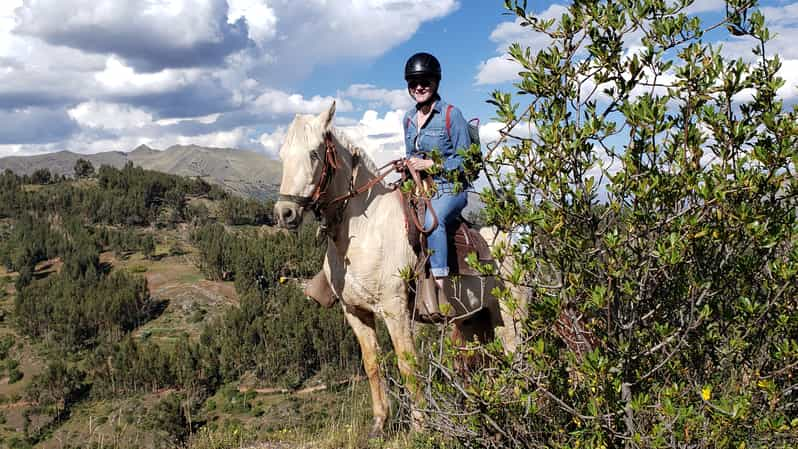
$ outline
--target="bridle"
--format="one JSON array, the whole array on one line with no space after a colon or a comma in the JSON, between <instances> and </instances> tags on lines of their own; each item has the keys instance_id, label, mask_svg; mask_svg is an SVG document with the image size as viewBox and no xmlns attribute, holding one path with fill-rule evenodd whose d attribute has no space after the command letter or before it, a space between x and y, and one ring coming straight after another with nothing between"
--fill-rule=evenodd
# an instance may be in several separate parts
<instances>
[{"instance_id":1,"label":"bridle","mask_svg":"<svg viewBox=\"0 0 798 449\"><path fill-rule=\"evenodd\" d=\"M314 209L314 213L318 209L319 201L326 191L333 177L335 170L339 168L339 163L334 141L332 136L332 132L329 131L324 134L324 141L325 153L322 162L322 169L319 181L310 196L302 196L279 194L278 200L293 202L303 208L310 206Z\"/></svg>"},{"instance_id":2,"label":"bridle","mask_svg":"<svg viewBox=\"0 0 798 449\"><path fill-rule=\"evenodd\" d=\"M404 158L393 160L377 169L378 175L359 187L355 188L354 184L357 177L357 164L360 156L356 153L352 153L352 175L349 185L349 192L326 202L323 199L336 171L340 166L332 131L326 131L323 144L325 149L319 181L310 196L302 196L279 194L278 200L292 202L303 208L310 208L314 213L317 219L326 219L323 212L336 203L342 203L371 189L391 173L398 172L403 174L402 182L406 179L408 172L417 185L422 186L418 172L408 166ZM426 195L424 200L432 214L433 222L429 229L425 229L414 214L412 214L414 223L418 230L425 234L427 234L436 228L438 222L437 217ZM334 216L333 222L338 222L341 218L342 206ZM391 189L396 189L399 185L395 183Z\"/></svg>"}]
</instances>

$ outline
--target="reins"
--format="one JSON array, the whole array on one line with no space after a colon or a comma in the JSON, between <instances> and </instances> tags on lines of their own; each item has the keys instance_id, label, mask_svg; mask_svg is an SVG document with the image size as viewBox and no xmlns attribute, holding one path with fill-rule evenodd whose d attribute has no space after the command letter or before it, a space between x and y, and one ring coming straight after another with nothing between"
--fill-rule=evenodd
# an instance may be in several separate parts
<instances>
[{"instance_id":1,"label":"reins","mask_svg":"<svg viewBox=\"0 0 798 449\"><path fill-rule=\"evenodd\" d=\"M410 213L415 227L423 234L428 234L438 226L438 219L432 207L431 201L425 190L418 171L408 166L404 158L393 160L377 169L377 175L359 187L354 187L356 176L358 153L352 154L353 160L352 166L353 174L350 181L349 192L343 195L339 196L324 204L320 200L327 190L335 172L340 166L332 132L327 131L324 137L325 155L319 182L310 196L300 196L279 194L279 199L293 202L302 207L310 206L316 215L320 215L321 210L341 202L346 201L370 190L393 172L401 173L402 177L399 182L392 184L392 191L407 179L408 173L420 190L420 196L425 203L432 216L432 222L429 229L425 229L416 213ZM404 198L404 194L399 188L401 196Z\"/></svg>"}]
</instances>

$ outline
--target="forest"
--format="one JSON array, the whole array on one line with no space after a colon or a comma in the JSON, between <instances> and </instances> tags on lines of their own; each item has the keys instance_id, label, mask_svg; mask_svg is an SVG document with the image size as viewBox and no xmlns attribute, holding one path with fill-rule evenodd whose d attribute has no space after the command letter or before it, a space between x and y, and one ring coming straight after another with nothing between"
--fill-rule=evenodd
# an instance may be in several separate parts
<instances>
[{"instance_id":1,"label":"forest","mask_svg":"<svg viewBox=\"0 0 798 449\"><path fill-rule=\"evenodd\" d=\"M15 448L31 447L47 440L80 404L169 391L147 414L142 426L165 434L164 447L179 445L204 425L204 403L221 389L248 375L260 384L283 388L297 388L314 376L340 380L359 373L360 361L355 340L338 309L322 310L306 300L295 280L310 277L320 267L323 249L317 241L315 227L306 226L297 233L269 231L271 205L236 197L202 181L143 170L129 164L121 169L103 166L96 170L77 163L75 178L57 179L42 173L24 178L7 171L0 176L0 262L8 273L15 273L13 303L4 319L13 332L2 338L2 354L10 382L23 382L12 349L31 341L30 350L47 362L41 371L28 380L21 399L32 404L25 412L23 431L4 442ZM119 269L103 257L125 260L138 253L143 261L155 259L167 236L179 236L165 250L168 254L188 257L205 280L232 282L239 302L206 319L204 310L197 309L187 320L199 323L196 334L161 340L137 329L163 315L169 300L152 298L143 269ZM57 266L55 270L43 270L42 266Z\"/></svg>"}]
</instances>

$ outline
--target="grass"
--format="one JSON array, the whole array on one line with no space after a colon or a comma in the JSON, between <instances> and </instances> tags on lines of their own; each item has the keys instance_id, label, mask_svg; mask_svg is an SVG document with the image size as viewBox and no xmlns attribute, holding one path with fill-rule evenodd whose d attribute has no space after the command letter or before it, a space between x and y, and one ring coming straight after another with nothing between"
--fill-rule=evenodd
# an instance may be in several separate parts
<instances>
[{"instance_id":1,"label":"grass","mask_svg":"<svg viewBox=\"0 0 798 449\"><path fill-rule=\"evenodd\" d=\"M379 439L369 439L368 435L371 424L371 401L367 381L352 382L340 390L320 391L309 394L282 394L270 395L247 393L239 393L232 385L224 388L206 402L208 425L190 439L187 449L230 449L291 448L336 449L386 448L401 449L414 447L414 438L407 429L395 424L386 424L386 436Z\"/></svg>"},{"instance_id":2,"label":"grass","mask_svg":"<svg viewBox=\"0 0 798 449\"><path fill-rule=\"evenodd\" d=\"M141 338L151 338L167 345L173 344L176 339L186 334L193 338L198 338L204 323L223 313L227 308L238 303L237 295L232 282L218 282L206 280L204 276L191 262L192 247L183 241L179 232L174 230L160 232L158 238L167 243L160 243L154 259L145 259L141 253L135 253L121 260L108 251L101 255L101 260L110 264L114 270L123 270L146 277L151 295L157 301L166 301L166 308L161 315L137 329L134 334ZM168 255L168 249L177 241L181 242L181 246L187 253L182 255Z\"/></svg>"},{"instance_id":3,"label":"grass","mask_svg":"<svg viewBox=\"0 0 798 449\"><path fill-rule=\"evenodd\" d=\"M153 428L147 422L147 415L163 396L157 393L136 395L120 399L93 400L81 403L74 407L68 420L58 427L48 439L35 447L43 449L56 449L62 447L60 442L80 443L81 447L92 447L114 449L136 449L148 447L160 447L159 442L165 441L168 437L164 432Z\"/></svg>"}]
</instances>

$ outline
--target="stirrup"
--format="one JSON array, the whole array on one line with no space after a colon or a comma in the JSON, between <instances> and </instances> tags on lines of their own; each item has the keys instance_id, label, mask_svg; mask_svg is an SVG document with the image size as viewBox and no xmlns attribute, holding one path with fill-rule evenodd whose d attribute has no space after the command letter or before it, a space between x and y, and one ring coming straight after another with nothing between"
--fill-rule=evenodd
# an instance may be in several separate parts
<instances>
[{"instance_id":1,"label":"stirrup","mask_svg":"<svg viewBox=\"0 0 798 449\"><path fill-rule=\"evenodd\" d=\"M416 309L419 319L424 322L433 323L441 322L448 318L453 309L448 299L445 288L439 288L433 276L429 275L417 281Z\"/></svg>"}]
</instances>

